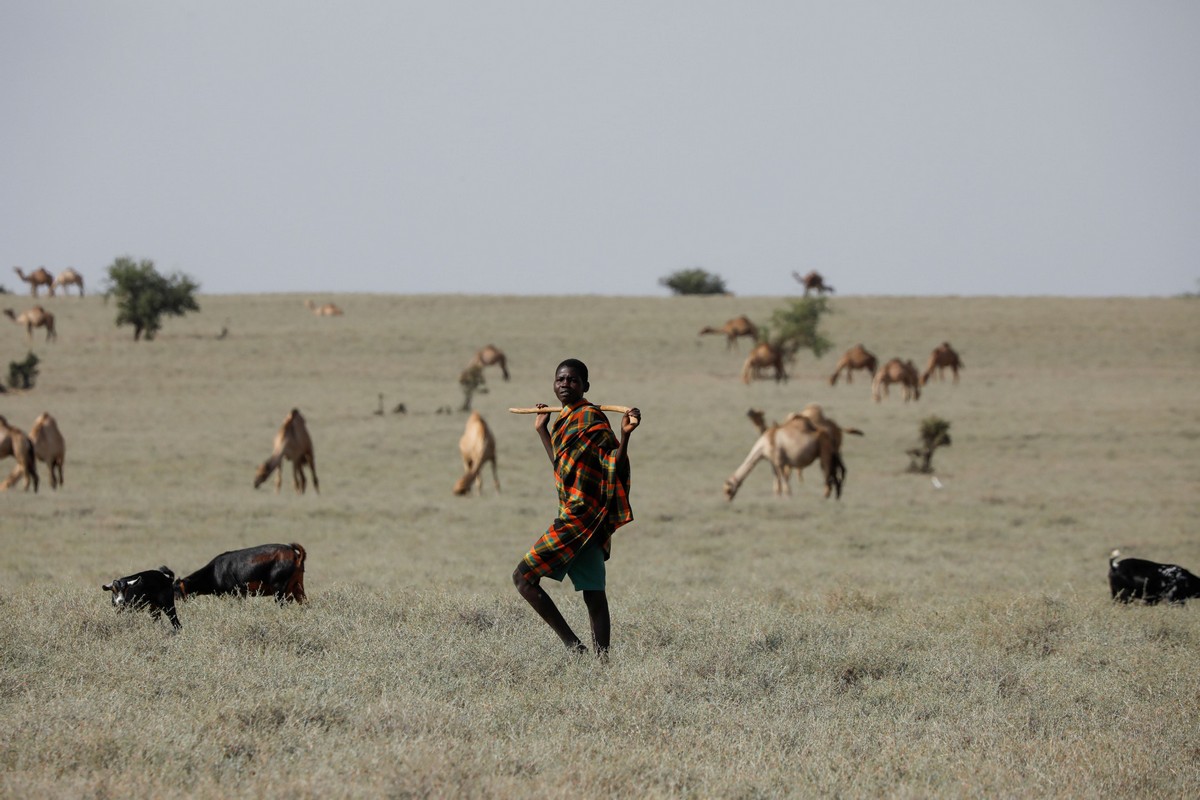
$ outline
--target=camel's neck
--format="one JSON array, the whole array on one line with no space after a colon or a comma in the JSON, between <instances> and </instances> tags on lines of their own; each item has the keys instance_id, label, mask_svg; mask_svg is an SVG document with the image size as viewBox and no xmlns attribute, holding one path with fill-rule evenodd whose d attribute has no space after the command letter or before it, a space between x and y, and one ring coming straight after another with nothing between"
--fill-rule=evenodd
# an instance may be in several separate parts
<instances>
[{"instance_id":1,"label":"camel's neck","mask_svg":"<svg viewBox=\"0 0 1200 800\"><path fill-rule=\"evenodd\" d=\"M768 435L764 434L759 438L746 458L729 479L729 482L735 485L739 485L759 461L769 457L770 439Z\"/></svg>"}]
</instances>

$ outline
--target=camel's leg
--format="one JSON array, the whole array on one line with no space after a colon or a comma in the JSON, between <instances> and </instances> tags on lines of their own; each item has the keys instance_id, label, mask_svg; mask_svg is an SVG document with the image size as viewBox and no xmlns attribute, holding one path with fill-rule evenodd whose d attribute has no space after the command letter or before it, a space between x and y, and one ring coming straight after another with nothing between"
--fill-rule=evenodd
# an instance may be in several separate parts
<instances>
[{"instance_id":1,"label":"camel's leg","mask_svg":"<svg viewBox=\"0 0 1200 800\"><path fill-rule=\"evenodd\" d=\"M500 484L498 479L497 464L496 460L494 457L491 461L492 470L493 474L494 486L498 495L500 492Z\"/></svg>"},{"instance_id":2,"label":"camel's leg","mask_svg":"<svg viewBox=\"0 0 1200 800\"><path fill-rule=\"evenodd\" d=\"M310 453L307 459L308 466L312 476L312 481L315 493L319 494L319 484L315 467L315 457Z\"/></svg>"},{"instance_id":3,"label":"camel's leg","mask_svg":"<svg viewBox=\"0 0 1200 800\"><path fill-rule=\"evenodd\" d=\"M304 494L307 482L303 469L304 462L302 458L293 461L293 475L294 487L297 494Z\"/></svg>"},{"instance_id":4,"label":"camel's leg","mask_svg":"<svg viewBox=\"0 0 1200 800\"><path fill-rule=\"evenodd\" d=\"M277 494L281 491L282 479L282 466L280 463L275 469L275 490Z\"/></svg>"}]
</instances>

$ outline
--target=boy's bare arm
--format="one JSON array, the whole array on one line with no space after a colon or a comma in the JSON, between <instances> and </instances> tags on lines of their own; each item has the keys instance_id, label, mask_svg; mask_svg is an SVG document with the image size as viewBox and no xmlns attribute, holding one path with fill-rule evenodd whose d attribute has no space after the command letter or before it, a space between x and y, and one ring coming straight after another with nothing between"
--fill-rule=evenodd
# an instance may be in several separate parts
<instances>
[{"instance_id":1,"label":"boy's bare arm","mask_svg":"<svg viewBox=\"0 0 1200 800\"><path fill-rule=\"evenodd\" d=\"M550 433L548 429L549 413L539 414L535 415L534 427L542 442L547 455L553 466L555 461L553 448ZM549 408L544 404L538 403L537 408Z\"/></svg>"},{"instance_id":2,"label":"boy's bare arm","mask_svg":"<svg viewBox=\"0 0 1200 800\"><path fill-rule=\"evenodd\" d=\"M637 408L631 408L624 415L622 419L621 430L621 439L616 454L616 463L621 464L627 460L628 450L628 444L632 433L640 422L640 410Z\"/></svg>"}]
</instances>

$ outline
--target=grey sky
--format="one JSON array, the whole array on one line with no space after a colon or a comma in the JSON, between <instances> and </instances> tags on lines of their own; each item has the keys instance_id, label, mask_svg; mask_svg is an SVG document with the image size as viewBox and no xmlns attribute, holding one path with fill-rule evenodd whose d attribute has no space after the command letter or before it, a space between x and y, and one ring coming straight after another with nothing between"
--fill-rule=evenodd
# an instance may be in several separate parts
<instances>
[{"instance_id":1,"label":"grey sky","mask_svg":"<svg viewBox=\"0 0 1200 800\"><path fill-rule=\"evenodd\" d=\"M0 210L3 226L0 284L23 290L10 267L77 267L98 289L106 266L119 255L153 259L161 271L185 271L208 293L284 291L666 294L657 279L686 266L718 272L737 295L795 294L791 271L820 270L841 294L982 294L1167 295L1196 289L1200 273L1200 2L1172 2L979 2L602 2L80 2L0 0Z\"/></svg>"}]
</instances>

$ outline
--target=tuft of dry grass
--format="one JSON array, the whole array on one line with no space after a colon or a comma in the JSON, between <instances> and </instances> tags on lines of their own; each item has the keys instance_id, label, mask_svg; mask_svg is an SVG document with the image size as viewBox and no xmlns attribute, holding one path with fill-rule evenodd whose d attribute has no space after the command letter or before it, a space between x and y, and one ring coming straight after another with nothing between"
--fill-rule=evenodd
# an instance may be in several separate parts
<instances>
[{"instance_id":1,"label":"tuft of dry grass","mask_svg":"<svg viewBox=\"0 0 1200 800\"><path fill-rule=\"evenodd\" d=\"M170 323L155 342L134 344L98 298L47 300L59 321L59 342L36 348L44 368L35 391L0 396L0 414L26 428L43 409L57 416L68 446L63 490L0 493L0 794L7 796L326 796L1003 796L1195 796L1200 790L1194 657L1200 639L1194 608L1113 606L1104 577L1109 550L1200 567L1195 535L1200 373L1200 333L1187 300L835 297L827 333L837 346L822 360L800 355L788 384L740 384L741 354L695 331L740 314L763 320L783 301L771 298L589 298L339 295L344 317L315 318L296 295L201 297L202 312ZM590 364L593 401L636 403L645 416L632 444L634 524L618 533L609 567L615 643L609 664L568 654L511 589L510 570L555 511L551 475L530 419L503 411L549 399L554 365L569 355ZM182 576L221 551L271 541L304 543L310 604L279 606L267 599L197 598L180 606L181 633L142 614L116 614L99 584L164 562ZM744 412L755 406L777 420L811 402L867 435L846 440L847 485L842 501L824 500L815 468L788 498L773 498L768 467L759 465L731 504L720 489L757 437ZM458 376L477 348L492 341L508 354L512 381L492 376L473 402L496 434L502 494L453 497L464 414L435 412L462 404ZM826 379L842 349L860 340L879 356L923 360L948 339L967 364L959 384L931 382L917 403L871 402L868 381L830 387ZM250 487L282 417L293 406L305 413L313 438L322 494ZM905 470L923 419L933 414L953 423L954 446L937 453L939 488ZM570 587L548 587L581 633L587 617ZM24 354L24 334L14 326L0 351ZM375 415L379 393L408 413Z\"/></svg>"}]
</instances>

